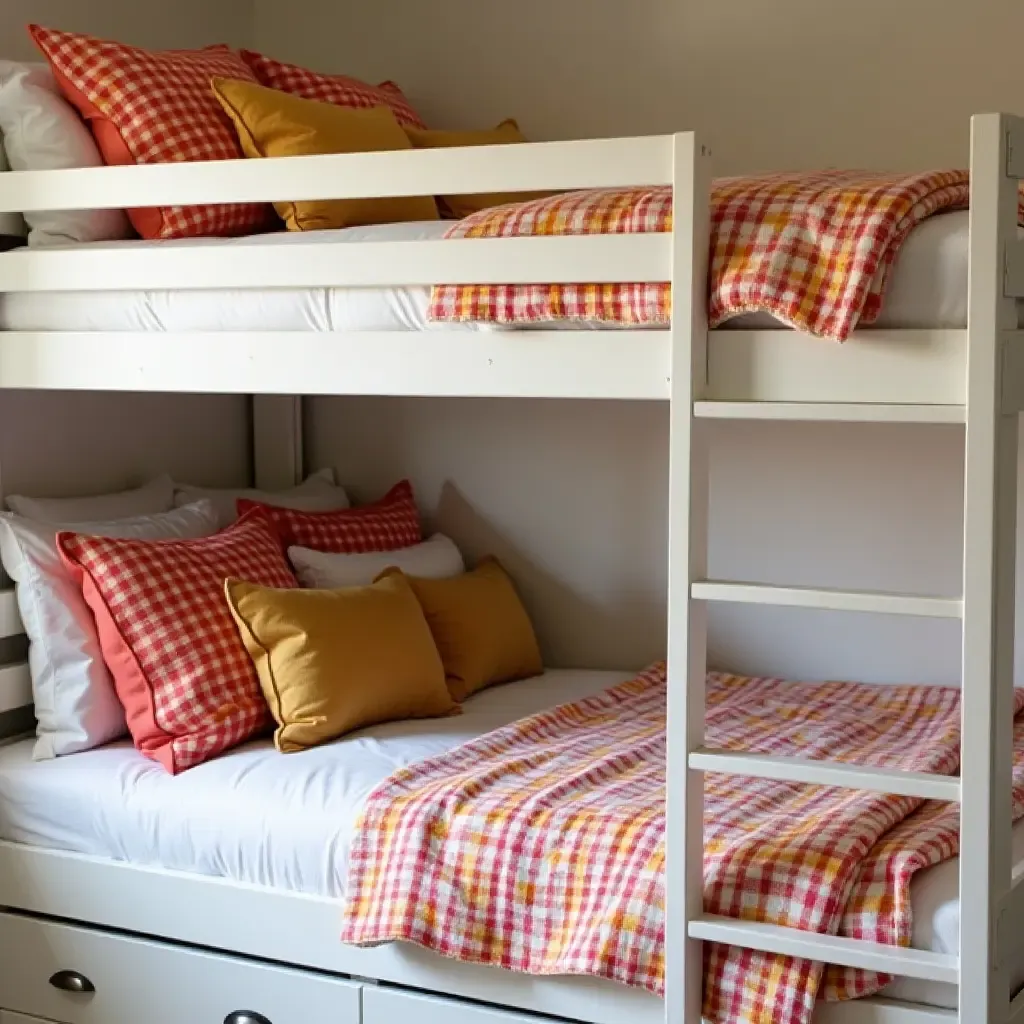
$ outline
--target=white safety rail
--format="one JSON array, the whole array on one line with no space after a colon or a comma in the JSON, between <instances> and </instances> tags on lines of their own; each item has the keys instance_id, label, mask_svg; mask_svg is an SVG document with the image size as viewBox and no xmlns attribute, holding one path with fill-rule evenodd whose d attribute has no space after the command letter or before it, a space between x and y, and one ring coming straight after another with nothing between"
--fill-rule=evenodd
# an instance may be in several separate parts
<instances>
[{"instance_id":1,"label":"white safety rail","mask_svg":"<svg viewBox=\"0 0 1024 1024\"><path fill-rule=\"evenodd\" d=\"M1016 179L1024 174L1024 129L1018 120L991 114L973 120L969 323L968 330L869 332L841 347L788 331L717 331L706 330L709 160L692 133L633 139L0 175L0 212L670 184L674 189L674 231L666 235L388 243L354 246L302 246L275 262L259 244L232 246L230 261L215 249L164 246L19 252L0 255L0 292L80 289L357 286L474 282L668 281L673 287L671 330L470 334L452 331L309 334L274 332L177 334L0 332L0 387L239 392L267 395L354 394L647 399L670 400L669 654L665 1005L667 1024L699 1024L703 941L717 941L930 980L960 983L960 1020L996 1024L1024 1017L1024 1004L1012 1004L998 946L1004 914L1024 902L1010 878L1010 780L1017 413L1024 398L1024 334L1017 329L1013 296L1024 295L1024 258L1016 239ZM954 597L819 590L707 578L707 430L719 418L941 424L962 430L966 439L963 591ZM963 620L963 771L960 779L705 748L706 609L715 600ZM908 794L961 802L961 958L889 947L703 914L703 774L706 770ZM0 608L5 626L17 628L9 594ZM285 404L275 414L289 421L296 412ZM290 465L294 453L284 451L273 464Z\"/></svg>"},{"instance_id":2,"label":"white safety rail","mask_svg":"<svg viewBox=\"0 0 1024 1024\"><path fill-rule=\"evenodd\" d=\"M546 331L475 335L443 328L429 332L429 344L416 332L131 334L52 332L0 333L0 387L285 394L366 394L667 399L669 388L669 331L576 332ZM171 244L127 248L116 245L0 254L0 292L197 288L358 287L471 283L669 281L673 236L662 234L319 244L290 249L285 259L273 259L259 242L232 246L230 260L218 248ZM12 173L0 176L0 211L363 197L673 184L675 137L642 138L181 164Z\"/></svg>"}]
</instances>

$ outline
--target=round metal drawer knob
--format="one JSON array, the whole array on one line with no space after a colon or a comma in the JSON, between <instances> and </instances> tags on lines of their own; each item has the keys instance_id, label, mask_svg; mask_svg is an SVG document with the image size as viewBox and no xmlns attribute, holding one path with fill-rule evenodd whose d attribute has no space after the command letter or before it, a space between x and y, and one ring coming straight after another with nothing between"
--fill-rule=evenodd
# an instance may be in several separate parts
<instances>
[{"instance_id":1,"label":"round metal drawer knob","mask_svg":"<svg viewBox=\"0 0 1024 1024\"><path fill-rule=\"evenodd\" d=\"M91 981L81 973L70 970L61 970L52 975L49 980L50 984L56 988L67 992L82 993L88 993L95 992L95 987Z\"/></svg>"},{"instance_id":2,"label":"round metal drawer knob","mask_svg":"<svg viewBox=\"0 0 1024 1024\"><path fill-rule=\"evenodd\" d=\"M227 1015L224 1020L224 1024L273 1024L270 1020L263 1015L253 1011L243 1010L237 1010Z\"/></svg>"}]
</instances>

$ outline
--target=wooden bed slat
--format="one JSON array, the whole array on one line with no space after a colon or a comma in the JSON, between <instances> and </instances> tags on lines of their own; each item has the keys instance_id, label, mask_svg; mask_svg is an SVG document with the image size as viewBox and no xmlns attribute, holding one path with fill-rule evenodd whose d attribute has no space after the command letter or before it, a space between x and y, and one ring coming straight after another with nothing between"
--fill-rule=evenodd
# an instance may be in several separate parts
<instances>
[{"instance_id":1,"label":"wooden bed slat","mask_svg":"<svg viewBox=\"0 0 1024 1024\"><path fill-rule=\"evenodd\" d=\"M12 588L0 590L0 640L21 635L24 631L17 604L16 591Z\"/></svg>"},{"instance_id":2,"label":"wooden bed slat","mask_svg":"<svg viewBox=\"0 0 1024 1024\"><path fill-rule=\"evenodd\" d=\"M966 411L959 405L914 404L829 403L748 401L742 402L713 401L695 403L694 415L700 418L754 420L903 423L938 424L964 424Z\"/></svg>"},{"instance_id":3,"label":"wooden bed slat","mask_svg":"<svg viewBox=\"0 0 1024 1024\"><path fill-rule=\"evenodd\" d=\"M0 667L0 713L10 711L29 706L33 703L31 677L27 662L22 662L11 665Z\"/></svg>"}]
</instances>

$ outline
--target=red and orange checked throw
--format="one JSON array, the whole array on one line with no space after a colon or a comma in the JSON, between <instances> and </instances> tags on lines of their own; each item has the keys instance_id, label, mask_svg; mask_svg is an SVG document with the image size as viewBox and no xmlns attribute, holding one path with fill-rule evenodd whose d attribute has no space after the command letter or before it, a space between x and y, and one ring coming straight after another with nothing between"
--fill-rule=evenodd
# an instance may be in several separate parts
<instances>
[{"instance_id":1,"label":"red and orange checked throw","mask_svg":"<svg viewBox=\"0 0 1024 1024\"><path fill-rule=\"evenodd\" d=\"M633 680L585 700L544 711L396 773L369 797L352 849L341 939L355 945L407 940L457 959L539 975L578 974L604 977L659 993L664 989L665 670L659 664ZM957 854L958 808L907 797L710 774L706 775L704 905L709 913L901 945L910 943L909 885L913 872ZM714 747L848 761L868 766L952 774L958 770L959 690L945 688L793 683L712 673L708 681L707 742ZM808 1023L817 998L845 999L878 991L889 978L720 944L706 944L704 1015L717 1024ZM1016 816L1024 812L1024 722L1017 721Z\"/></svg>"},{"instance_id":2,"label":"red and orange checked throw","mask_svg":"<svg viewBox=\"0 0 1024 1024\"><path fill-rule=\"evenodd\" d=\"M712 328L741 313L766 312L788 326L827 339L845 341L857 327L873 324L881 309L889 270L909 232L930 215L966 207L970 193L967 171L949 170L906 175L879 174L860 171L827 170L719 179L712 186L708 316ZM435 321L477 321L519 325L561 321L587 321L636 326L667 326L670 316L670 286L665 283L579 284L542 285L439 285L433 289L429 316ZM586 190L487 209L459 221L446 234L446 239L665 232L672 226L672 190L660 188Z\"/></svg>"}]
</instances>

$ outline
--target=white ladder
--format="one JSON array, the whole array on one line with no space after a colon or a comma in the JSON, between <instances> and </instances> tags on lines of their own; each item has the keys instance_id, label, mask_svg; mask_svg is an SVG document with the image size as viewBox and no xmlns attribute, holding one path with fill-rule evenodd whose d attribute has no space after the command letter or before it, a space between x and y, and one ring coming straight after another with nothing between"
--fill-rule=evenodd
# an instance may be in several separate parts
<instances>
[{"instance_id":1,"label":"white ladder","mask_svg":"<svg viewBox=\"0 0 1024 1024\"><path fill-rule=\"evenodd\" d=\"M1003 402L1003 342L1024 342L1006 279L1007 262L1015 247L1017 189L1008 152L1012 118L989 114L972 120L969 326L966 341L967 406L770 405L707 400L706 285L708 154L688 137L678 136L676 150L670 487L667 847L665 972L667 1024L699 1024L702 993L701 941L713 941L960 986L959 1019L970 1024L1024 1024L1024 997L1011 1005L1006 965L999 958L1001 913L1024 908L1024 889L1011 886L1010 825L1017 460L1017 403ZM708 579L708 476L706 434L709 420L719 418L965 423L965 478L962 599L765 585ZM915 772L858 768L850 764L714 750L704 743L707 609L714 601L962 619L962 770L959 778ZM828 785L961 802L961 957L877 944L706 915L703 911L703 775L705 771Z\"/></svg>"}]
</instances>

